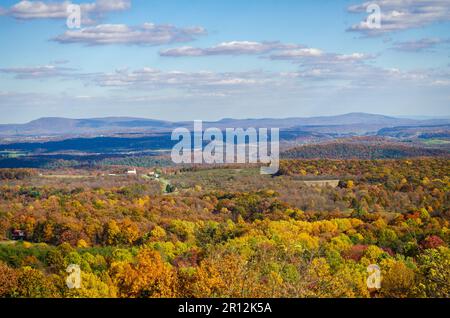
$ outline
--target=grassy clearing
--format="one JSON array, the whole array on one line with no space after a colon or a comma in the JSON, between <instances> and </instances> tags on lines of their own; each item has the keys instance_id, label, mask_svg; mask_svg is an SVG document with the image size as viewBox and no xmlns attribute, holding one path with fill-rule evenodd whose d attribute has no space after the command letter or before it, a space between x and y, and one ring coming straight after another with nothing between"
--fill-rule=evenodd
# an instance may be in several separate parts
<instances>
[{"instance_id":1,"label":"grassy clearing","mask_svg":"<svg viewBox=\"0 0 450 318\"><path fill-rule=\"evenodd\" d=\"M41 178L58 179L80 179L89 178L93 178L96 176L82 175L66 175L62 174L64 175L44 175L40 176Z\"/></svg>"},{"instance_id":2,"label":"grassy clearing","mask_svg":"<svg viewBox=\"0 0 450 318\"><path fill-rule=\"evenodd\" d=\"M186 171L175 175L167 176L170 182L179 188L192 188L198 185L212 189L218 190L221 189L232 189L237 180L241 180L251 178L261 178L265 180L271 178L268 176L260 175L260 171L258 168L236 169L225 168L223 169L217 168L215 169L210 169L194 171Z\"/></svg>"}]
</instances>

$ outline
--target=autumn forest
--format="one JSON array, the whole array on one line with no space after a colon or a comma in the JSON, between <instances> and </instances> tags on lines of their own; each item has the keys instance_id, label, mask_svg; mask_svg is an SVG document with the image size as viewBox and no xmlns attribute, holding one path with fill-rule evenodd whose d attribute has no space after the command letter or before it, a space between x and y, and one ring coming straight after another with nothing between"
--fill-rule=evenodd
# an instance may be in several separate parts
<instances>
[{"instance_id":1,"label":"autumn forest","mask_svg":"<svg viewBox=\"0 0 450 318\"><path fill-rule=\"evenodd\" d=\"M158 169L138 168L136 175L122 175L119 166L114 169L102 167L81 169L63 168L52 170L24 169L0 169L0 297L88 297L126 298L221 297L273 297L277 298L330 297L450 297L450 167L448 158L419 158L396 160L283 160L278 175L261 177L258 167L242 166L163 167ZM77 264L81 270L81 288L67 288L67 266ZM381 270L381 288L367 288L367 267L375 263Z\"/></svg>"}]
</instances>

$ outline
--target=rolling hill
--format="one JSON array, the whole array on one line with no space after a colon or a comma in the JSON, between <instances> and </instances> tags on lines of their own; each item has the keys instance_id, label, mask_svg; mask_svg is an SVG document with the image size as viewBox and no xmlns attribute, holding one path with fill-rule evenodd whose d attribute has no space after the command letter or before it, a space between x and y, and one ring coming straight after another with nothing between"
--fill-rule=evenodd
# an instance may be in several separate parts
<instances>
[{"instance_id":1,"label":"rolling hill","mask_svg":"<svg viewBox=\"0 0 450 318\"><path fill-rule=\"evenodd\" d=\"M280 157L287 159L359 159L363 160L376 159L395 159L421 157L446 157L450 156L450 149L438 149L419 147L393 143L382 144L344 143L335 142L331 143L314 145L307 145L290 149L282 153Z\"/></svg>"}]
</instances>

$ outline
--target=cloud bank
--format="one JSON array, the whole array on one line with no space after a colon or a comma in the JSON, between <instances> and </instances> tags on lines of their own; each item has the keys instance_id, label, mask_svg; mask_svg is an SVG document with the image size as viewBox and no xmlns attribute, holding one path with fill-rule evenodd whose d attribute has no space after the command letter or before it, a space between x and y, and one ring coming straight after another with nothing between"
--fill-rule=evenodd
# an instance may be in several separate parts
<instances>
[{"instance_id":1,"label":"cloud bank","mask_svg":"<svg viewBox=\"0 0 450 318\"><path fill-rule=\"evenodd\" d=\"M68 5L75 4L70 1L59 2L39 1L20 1L12 6L8 9L3 9L3 15L7 15L20 20L47 19L66 19L68 15L67 11ZM92 24L96 19L109 12L123 11L131 8L131 0L96 0L98 1L87 3L81 3L80 5L82 17L82 22Z\"/></svg>"},{"instance_id":2,"label":"cloud bank","mask_svg":"<svg viewBox=\"0 0 450 318\"><path fill-rule=\"evenodd\" d=\"M416 53L424 51L429 51L429 50L438 46L442 44L446 44L450 43L450 39L430 38L421 38L423 39L409 41L399 42L395 42L393 48L394 50L406 52L412 52Z\"/></svg>"},{"instance_id":3,"label":"cloud bank","mask_svg":"<svg viewBox=\"0 0 450 318\"><path fill-rule=\"evenodd\" d=\"M389 33L404 30L423 27L437 22L450 21L450 1L446 0L373 0L375 1L366 2L348 7L348 12L368 15L366 11L367 7L371 4L377 4L381 10L381 28L378 29L370 27L366 20L360 22L350 27L347 31L354 32L358 32L366 36L378 36Z\"/></svg>"},{"instance_id":4,"label":"cloud bank","mask_svg":"<svg viewBox=\"0 0 450 318\"><path fill-rule=\"evenodd\" d=\"M138 45L158 45L181 42L188 42L193 40L198 36L206 34L206 30L201 27L178 28L172 25L158 25L151 23L145 23L138 26L128 26L124 24L103 24L91 27L83 28L79 30L69 30L53 39L55 41L62 44L77 43L81 43L89 46L94 45L125 44Z\"/></svg>"},{"instance_id":5,"label":"cloud bank","mask_svg":"<svg viewBox=\"0 0 450 318\"><path fill-rule=\"evenodd\" d=\"M8 74L12 74L18 79L41 79L45 78L66 77L73 76L75 69L72 68L62 67L55 65L44 65L40 66L25 67L5 68L0 68L0 73Z\"/></svg>"},{"instance_id":6,"label":"cloud bank","mask_svg":"<svg viewBox=\"0 0 450 318\"><path fill-rule=\"evenodd\" d=\"M215 46L207 48L197 48L189 46L182 47L165 50L160 52L160 55L166 57L194 57L203 56L226 55L251 55L262 54L281 49L298 48L298 45L290 44L284 44L277 41L273 42L237 41L232 41L228 42L223 42Z\"/></svg>"}]
</instances>

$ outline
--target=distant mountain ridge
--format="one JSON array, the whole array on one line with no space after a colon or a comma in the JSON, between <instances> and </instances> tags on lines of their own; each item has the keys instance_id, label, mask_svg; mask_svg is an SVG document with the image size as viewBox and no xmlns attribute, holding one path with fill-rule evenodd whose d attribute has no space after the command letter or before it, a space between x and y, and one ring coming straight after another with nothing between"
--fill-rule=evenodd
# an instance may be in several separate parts
<instances>
[{"instance_id":1,"label":"distant mountain ridge","mask_svg":"<svg viewBox=\"0 0 450 318\"><path fill-rule=\"evenodd\" d=\"M390 128L406 126L410 127L421 126L444 125L450 124L450 119L433 119L421 120L393 117L381 115L361 113L350 113L345 115L310 117L287 118L281 119L270 118L254 119L224 119L217 121L204 121L204 128L213 127L222 128L246 128L251 127L260 128L264 127L271 128L279 128L285 130L301 130L309 132L326 133L332 132L350 134L360 134L375 133L384 128ZM21 136L40 136L45 135L54 136L63 135L67 136L80 135L97 135L119 133L133 133L166 132L178 127L187 127L192 128L192 122L174 122L152 119L129 117L114 117L79 119L74 119L54 117L48 117L35 120L25 124L0 124L0 137Z\"/></svg>"},{"instance_id":2,"label":"distant mountain ridge","mask_svg":"<svg viewBox=\"0 0 450 318\"><path fill-rule=\"evenodd\" d=\"M0 135L33 135L46 134L50 135L69 134L80 134L118 132L125 132L129 129L136 130L140 128L159 130L170 128L173 124L166 121L128 117L114 117L83 119L75 119L52 117L48 117L35 120L25 124L12 124L0 125Z\"/></svg>"}]
</instances>

